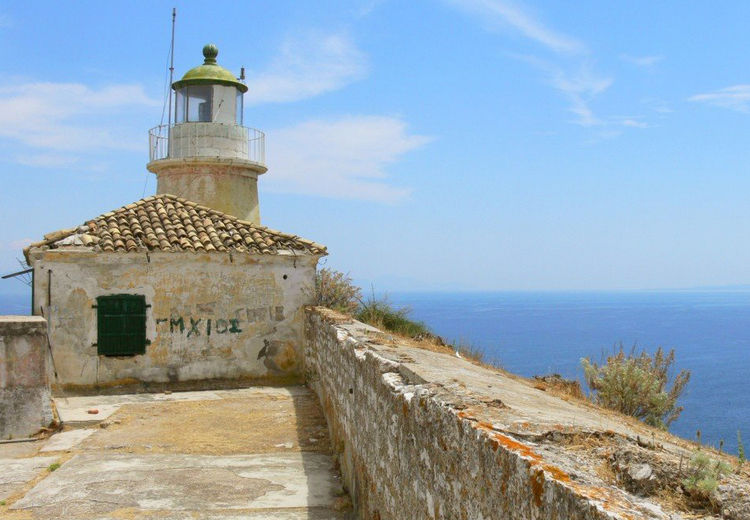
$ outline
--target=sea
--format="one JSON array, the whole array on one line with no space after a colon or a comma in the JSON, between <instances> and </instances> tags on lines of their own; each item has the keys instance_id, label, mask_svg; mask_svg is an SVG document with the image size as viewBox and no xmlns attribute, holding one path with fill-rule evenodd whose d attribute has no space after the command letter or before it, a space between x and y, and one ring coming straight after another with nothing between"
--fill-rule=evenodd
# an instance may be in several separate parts
<instances>
[{"instance_id":1,"label":"sea","mask_svg":"<svg viewBox=\"0 0 750 520\"><path fill-rule=\"evenodd\" d=\"M412 318L423 322L444 340L468 343L482 350L486 360L496 362L507 370L527 377L556 373L566 378L579 380L585 389L580 359L586 357L599 362L621 344L628 350L632 347L652 352L658 347L675 350L675 372L685 369L691 371L691 379L679 401L684 410L670 428L673 433L694 440L700 430L702 442L718 447L722 439L726 451L737 453L737 432L742 431L745 447L750 451L750 291L707 291L585 292L391 292L386 296L396 307L408 307ZM28 314L30 295L0 295L0 314Z\"/></svg>"}]
</instances>

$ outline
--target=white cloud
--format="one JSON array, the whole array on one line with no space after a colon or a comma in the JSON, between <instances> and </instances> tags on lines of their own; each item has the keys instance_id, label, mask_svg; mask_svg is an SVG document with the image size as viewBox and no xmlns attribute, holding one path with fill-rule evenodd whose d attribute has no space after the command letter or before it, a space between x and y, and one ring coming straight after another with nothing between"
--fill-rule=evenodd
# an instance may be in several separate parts
<instances>
[{"instance_id":1,"label":"white cloud","mask_svg":"<svg viewBox=\"0 0 750 520\"><path fill-rule=\"evenodd\" d=\"M339 89L366 76L368 69L367 61L363 53L344 35L320 35L310 34L305 37L287 39L283 44L279 54L271 63L267 70L256 73L250 72L248 79L248 92L245 97L246 104L254 104L270 102L291 102L316 96L323 93Z\"/></svg>"},{"instance_id":2,"label":"white cloud","mask_svg":"<svg viewBox=\"0 0 750 520\"><path fill-rule=\"evenodd\" d=\"M741 84L730 86L710 93L698 94L688 98L689 101L706 103L712 105L741 112L746 112L750 111L750 84Z\"/></svg>"},{"instance_id":3,"label":"white cloud","mask_svg":"<svg viewBox=\"0 0 750 520\"><path fill-rule=\"evenodd\" d=\"M0 137L13 140L34 148L62 151L90 151L95 147L99 149L142 149L139 144L125 140L111 130L114 125L84 122L86 117L104 120L117 109L135 106L159 106L159 102L148 97L139 85L112 85L97 90L79 83L44 83L40 82L0 86Z\"/></svg>"},{"instance_id":4,"label":"white cloud","mask_svg":"<svg viewBox=\"0 0 750 520\"><path fill-rule=\"evenodd\" d=\"M387 165L394 163L404 154L420 147L430 141L429 137L408 134L405 121L397 117L375 116L349 116L336 119L306 121L291 127L267 132L269 175L263 180L266 188L279 192L310 194L334 198L361 199L385 202L395 202L408 196L410 189L393 185L388 182Z\"/></svg>"},{"instance_id":5,"label":"white cloud","mask_svg":"<svg viewBox=\"0 0 750 520\"><path fill-rule=\"evenodd\" d=\"M510 26L526 37L557 53L573 54L585 52L585 46L576 39L548 28L541 22L530 15L517 5L507 0L445 0L449 3L463 10L481 17L483 21L503 26Z\"/></svg>"},{"instance_id":6,"label":"white cloud","mask_svg":"<svg viewBox=\"0 0 750 520\"><path fill-rule=\"evenodd\" d=\"M630 63L640 67L647 68L653 66L664 59L664 57L660 55L633 56L627 54L623 54L619 56L622 60Z\"/></svg>"}]
</instances>

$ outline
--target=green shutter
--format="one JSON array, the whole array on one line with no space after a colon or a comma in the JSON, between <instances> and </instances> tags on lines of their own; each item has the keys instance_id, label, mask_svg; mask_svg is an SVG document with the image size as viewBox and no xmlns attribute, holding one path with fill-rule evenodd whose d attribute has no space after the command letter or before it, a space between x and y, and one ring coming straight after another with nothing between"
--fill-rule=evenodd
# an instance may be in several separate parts
<instances>
[{"instance_id":1,"label":"green shutter","mask_svg":"<svg viewBox=\"0 0 750 520\"><path fill-rule=\"evenodd\" d=\"M97 298L97 311L98 333L97 342L98 354L112 356L123 356L141 354L145 354L146 338L146 307L145 296L139 295L122 294L118 295L101 296Z\"/></svg>"}]
</instances>

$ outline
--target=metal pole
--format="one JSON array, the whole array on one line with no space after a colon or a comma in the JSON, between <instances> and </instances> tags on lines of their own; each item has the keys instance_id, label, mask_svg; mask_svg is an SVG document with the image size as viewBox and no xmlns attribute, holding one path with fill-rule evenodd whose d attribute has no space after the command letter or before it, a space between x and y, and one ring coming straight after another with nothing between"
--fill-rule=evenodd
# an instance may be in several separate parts
<instances>
[{"instance_id":1,"label":"metal pole","mask_svg":"<svg viewBox=\"0 0 750 520\"><path fill-rule=\"evenodd\" d=\"M171 39L170 54L170 68L169 87L168 85L169 92L169 96L168 100L169 105L168 128L171 128L172 120L172 89L174 66L174 46L175 28L176 12L176 8L173 8L172 17Z\"/></svg>"}]
</instances>

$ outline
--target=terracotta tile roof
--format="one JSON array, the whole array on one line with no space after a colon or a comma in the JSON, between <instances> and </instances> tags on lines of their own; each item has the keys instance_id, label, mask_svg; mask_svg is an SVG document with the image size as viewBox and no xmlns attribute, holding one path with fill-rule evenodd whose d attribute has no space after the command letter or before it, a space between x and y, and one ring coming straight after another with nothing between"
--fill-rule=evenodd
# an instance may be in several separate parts
<instances>
[{"instance_id":1,"label":"terracotta tile roof","mask_svg":"<svg viewBox=\"0 0 750 520\"><path fill-rule=\"evenodd\" d=\"M106 252L164 251L172 252L183 251L202 252L227 251L255 254L277 254L282 250L300 254L323 255L327 254L325 246L305 239L251 223L221 212L172 195L164 194L146 198L90 220L78 227L62 230L45 235L43 241L32 244L25 249L25 253L34 248L55 248L63 246L78 246Z\"/></svg>"}]
</instances>

